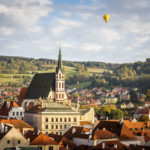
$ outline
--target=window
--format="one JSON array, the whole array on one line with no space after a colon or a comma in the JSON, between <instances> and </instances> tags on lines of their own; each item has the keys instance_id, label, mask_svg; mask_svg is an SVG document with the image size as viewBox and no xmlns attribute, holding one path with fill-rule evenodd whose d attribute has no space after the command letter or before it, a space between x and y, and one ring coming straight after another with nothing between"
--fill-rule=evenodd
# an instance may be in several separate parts
<instances>
[{"instance_id":1,"label":"window","mask_svg":"<svg viewBox=\"0 0 150 150\"><path fill-rule=\"evenodd\" d=\"M16 113L17 117L19 114L17 111Z\"/></svg>"},{"instance_id":2,"label":"window","mask_svg":"<svg viewBox=\"0 0 150 150\"><path fill-rule=\"evenodd\" d=\"M56 98L57 100L58 96L56 93Z\"/></svg>"},{"instance_id":3,"label":"window","mask_svg":"<svg viewBox=\"0 0 150 150\"><path fill-rule=\"evenodd\" d=\"M62 118L60 118L60 122L62 122Z\"/></svg>"},{"instance_id":4,"label":"window","mask_svg":"<svg viewBox=\"0 0 150 150\"><path fill-rule=\"evenodd\" d=\"M61 79L61 74L59 74L59 79Z\"/></svg>"},{"instance_id":5,"label":"window","mask_svg":"<svg viewBox=\"0 0 150 150\"><path fill-rule=\"evenodd\" d=\"M13 116L15 116L15 112L13 112Z\"/></svg>"},{"instance_id":6,"label":"window","mask_svg":"<svg viewBox=\"0 0 150 150\"><path fill-rule=\"evenodd\" d=\"M66 123L64 126L64 129L68 128L67 127Z\"/></svg>"},{"instance_id":7,"label":"window","mask_svg":"<svg viewBox=\"0 0 150 150\"><path fill-rule=\"evenodd\" d=\"M74 122L76 122L76 118L74 118Z\"/></svg>"},{"instance_id":8,"label":"window","mask_svg":"<svg viewBox=\"0 0 150 150\"><path fill-rule=\"evenodd\" d=\"M20 116L22 116L22 112L20 112Z\"/></svg>"},{"instance_id":9,"label":"window","mask_svg":"<svg viewBox=\"0 0 150 150\"><path fill-rule=\"evenodd\" d=\"M22 141L18 140L18 144L22 143L20 142Z\"/></svg>"},{"instance_id":10,"label":"window","mask_svg":"<svg viewBox=\"0 0 150 150\"><path fill-rule=\"evenodd\" d=\"M7 144L10 144L10 140L9 141L8 139Z\"/></svg>"},{"instance_id":11,"label":"window","mask_svg":"<svg viewBox=\"0 0 150 150\"><path fill-rule=\"evenodd\" d=\"M45 122L48 122L48 118L45 118Z\"/></svg>"},{"instance_id":12,"label":"window","mask_svg":"<svg viewBox=\"0 0 150 150\"><path fill-rule=\"evenodd\" d=\"M64 118L64 122L67 122L67 118Z\"/></svg>"},{"instance_id":13,"label":"window","mask_svg":"<svg viewBox=\"0 0 150 150\"><path fill-rule=\"evenodd\" d=\"M54 125L51 125L51 129L54 129Z\"/></svg>"},{"instance_id":14,"label":"window","mask_svg":"<svg viewBox=\"0 0 150 150\"><path fill-rule=\"evenodd\" d=\"M69 118L68 121L71 122L71 118Z\"/></svg>"},{"instance_id":15,"label":"window","mask_svg":"<svg viewBox=\"0 0 150 150\"><path fill-rule=\"evenodd\" d=\"M58 122L58 118L56 118L56 122Z\"/></svg>"},{"instance_id":16,"label":"window","mask_svg":"<svg viewBox=\"0 0 150 150\"><path fill-rule=\"evenodd\" d=\"M45 129L48 129L48 125L45 125Z\"/></svg>"},{"instance_id":17,"label":"window","mask_svg":"<svg viewBox=\"0 0 150 150\"><path fill-rule=\"evenodd\" d=\"M64 99L64 94L62 94L62 98Z\"/></svg>"},{"instance_id":18,"label":"window","mask_svg":"<svg viewBox=\"0 0 150 150\"><path fill-rule=\"evenodd\" d=\"M61 82L59 82L59 88L61 88Z\"/></svg>"},{"instance_id":19,"label":"window","mask_svg":"<svg viewBox=\"0 0 150 150\"><path fill-rule=\"evenodd\" d=\"M51 122L54 122L54 118L51 118Z\"/></svg>"},{"instance_id":20,"label":"window","mask_svg":"<svg viewBox=\"0 0 150 150\"><path fill-rule=\"evenodd\" d=\"M49 150L53 150L53 147L51 146L49 146Z\"/></svg>"},{"instance_id":21,"label":"window","mask_svg":"<svg viewBox=\"0 0 150 150\"><path fill-rule=\"evenodd\" d=\"M60 125L60 129L62 129L62 125Z\"/></svg>"},{"instance_id":22,"label":"window","mask_svg":"<svg viewBox=\"0 0 150 150\"><path fill-rule=\"evenodd\" d=\"M62 132L60 132L60 135L62 135Z\"/></svg>"},{"instance_id":23,"label":"window","mask_svg":"<svg viewBox=\"0 0 150 150\"><path fill-rule=\"evenodd\" d=\"M61 98L61 94L59 94L59 98Z\"/></svg>"},{"instance_id":24,"label":"window","mask_svg":"<svg viewBox=\"0 0 150 150\"><path fill-rule=\"evenodd\" d=\"M62 81L62 88L64 88L64 83Z\"/></svg>"},{"instance_id":25,"label":"window","mask_svg":"<svg viewBox=\"0 0 150 150\"><path fill-rule=\"evenodd\" d=\"M56 125L56 129L58 129L58 125Z\"/></svg>"},{"instance_id":26,"label":"window","mask_svg":"<svg viewBox=\"0 0 150 150\"><path fill-rule=\"evenodd\" d=\"M56 132L56 135L58 135L58 132Z\"/></svg>"}]
</instances>

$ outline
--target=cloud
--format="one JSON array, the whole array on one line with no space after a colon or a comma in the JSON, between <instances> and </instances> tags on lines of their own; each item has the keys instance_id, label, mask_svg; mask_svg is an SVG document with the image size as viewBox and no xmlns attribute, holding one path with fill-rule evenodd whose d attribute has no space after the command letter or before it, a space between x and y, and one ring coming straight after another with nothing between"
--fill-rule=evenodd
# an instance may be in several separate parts
<instances>
[{"instance_id":1,"label":"cloud","mask_svg":"<svg viewBox=\"0 0 150 150\"><path fill-rule=\"evenodd\" d=\"M80 48L85 51L88 52L95 52L96 50L96 52L101 50L102 48L100 45L87 43L83 43Z\"/></svg>"},{"instance_id":2,"label":"cloud","mask_svg":"<svg viewBox=\"0 0 150 150\"><path fill-rule=\"evenodd\" d=\"M85 61L90 60L99 61L116 62L137 61L138 59L143 60L150 55L149 46L150 48L150 20L147 16L150 12L149 5L150 7L150 2L147 0L139 1L141 0L124 0L120 1L118 0L110 1L88 0L90 1L81 0L73 2L69 1L70 2L64 1L59 4L59 1L41 0L5 0L0 2L0 54L7 55L15 55L35 57L53 58L57 59L59 45L59 41L62 40L62 48L63 58L67 60L75 60ZM106 24L102 18L104 13L109 13L111 17L110 21Z\"/></svg>"},{"instance_id":3,"label":"cloud","mask_svg":"<svg viewBox=\"0 0 150 150\"><path fill-rule=\"evenodd\" d=\"M5 27L0 27L0 36L4 35L5 36L11 36L13 33L14 32L13 29Z\"/></svg>"},{"instance_id":4,"label":"cloud","mask_svg":"<svg viewBox=\"0 0 150 150\"><path fill-rule=\"evenodd\" d=\"M21 27L26 27L35 25L40 18L48 16L49 13L52 12L53 9L52 8L47 6L46 4L50 4L48 5L52 4L47 0L39 1L41 0L28 0L24 1L16 0L11 0L14 1L14 5L10 6L8 5L0 4L0 14L4 15L5 18L6 16L9 20L11 22L15 25L19 25Z\"/></svg>"}]
</instances>

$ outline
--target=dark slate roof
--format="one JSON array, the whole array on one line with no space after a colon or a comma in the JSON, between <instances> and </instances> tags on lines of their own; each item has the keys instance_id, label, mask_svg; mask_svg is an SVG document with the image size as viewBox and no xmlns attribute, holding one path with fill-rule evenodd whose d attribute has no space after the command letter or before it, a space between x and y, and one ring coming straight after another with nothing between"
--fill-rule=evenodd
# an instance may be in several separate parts
<instances>
[{"instance_id":1,"label":"dark slate roof","mask_svg":"<svg viewBox=\"0 0 150 150\"><path fill-rule=\"evenodd\" d=\"M24 98L25 99L37 99L41 97L42 98L47 98L50 91L55 91L55 73L44 73L40 74L35 74L35 75L31 82L30 86L29 86L26 94Z\"/></svg>"}]
</instances>

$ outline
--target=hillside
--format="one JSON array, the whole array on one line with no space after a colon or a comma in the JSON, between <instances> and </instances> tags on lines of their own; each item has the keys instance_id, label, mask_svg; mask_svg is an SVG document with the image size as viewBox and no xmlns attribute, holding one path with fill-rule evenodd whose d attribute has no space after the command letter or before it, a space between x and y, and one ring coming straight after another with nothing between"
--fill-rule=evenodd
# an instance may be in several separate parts
<instances>
[{"instance_id":1,"label":"hillside","mask_svg":"<svg viewBox=\"0 0 150 150\"><path fill-rule=\"evenodd\" d=\"M125 86L129 87L134 86L139 86L143 87L143 85L141 85L141 81L145 81L147 84L147 80L149 80L150 76L150 58L148 58L145 62L141 62L118 64L113 63L95 62L81 62L67 61L63 61L64 68L66 77L66 81L67 87L71 87L73 86L81 88L83 87L104 86ZM7 84L11 84L13 86L22 86L22 84L29 84L32 78L35 73L54 72L57 64L57 60L47 59L38 59L21 57L1 56L0 57L0 83L3 85ZM149 85L145 86L149 88Z\"/></svg>"}]
</instances>

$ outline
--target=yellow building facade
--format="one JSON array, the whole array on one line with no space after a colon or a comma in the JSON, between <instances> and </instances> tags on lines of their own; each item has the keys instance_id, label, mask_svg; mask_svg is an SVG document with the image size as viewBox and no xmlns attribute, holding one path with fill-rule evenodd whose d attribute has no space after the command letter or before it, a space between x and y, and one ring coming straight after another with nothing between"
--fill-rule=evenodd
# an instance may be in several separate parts
<instances>
[{"instance_id":1,"label":"yellow building facade","mask_svg":"<svg viewBox=\"0 0 150 150\"><path fill-rule=\"evenodd\" d=\"M40 129L42 133L49 134L47 133L52 133L60 135L64 134L69 128L69 127L74 126L79 126L80 124L80 112L76 110L71 108L71 107L61 104L61 103L52 102L50 103L45 103L46 107L39 112L38 113L33 111L27 112L25 114L25 121L32 125L35 128Z\"/></svg>"}]
</instances>

